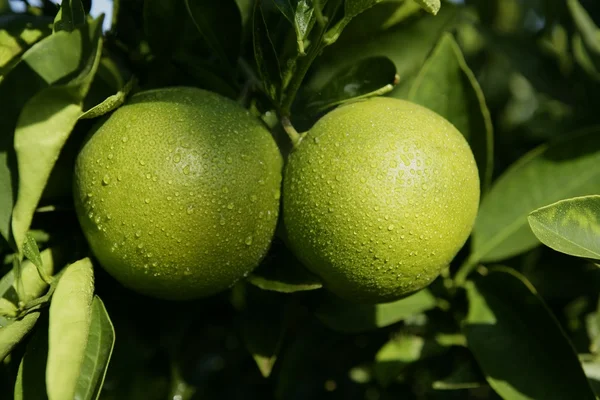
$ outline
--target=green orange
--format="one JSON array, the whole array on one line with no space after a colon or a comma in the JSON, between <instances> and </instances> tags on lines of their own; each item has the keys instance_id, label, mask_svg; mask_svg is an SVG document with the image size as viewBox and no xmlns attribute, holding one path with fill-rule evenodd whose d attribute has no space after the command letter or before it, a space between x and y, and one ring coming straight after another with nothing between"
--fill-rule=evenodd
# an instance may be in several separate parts
<instances>
[{"instance_id":1,"label":"green orange","mask_svg":"<svg viewBox=\"0 0 600 400\"><path fill-rule=\"evenodd\" d=\"M80 224L94 254L102 266L122 284L143 294L166 299L188 299L207 296L228 288L257 266L268 250L274 233L279 210L282 157L270 133L263 124L235 102L210 92L194 88L177 87L142 92L135 95L100 125L83 147L76 161L74 185L74 200Z\"/></svg>"},{"instance_id":2,"label":"green orange","mask_svg":"<svg viewBox=\"0 0 600 400\"><path fill-rule=\"evenodd\" d=\"M385 302L400 298L428 286L452 260L469 236L477 213L480 194L478 172L472 152L466 140L454 126L436 113L410 102L388 98L376 98L340 107L321 118L290 155L284 174L283 215L289 242L296 255L308 268L322 278L327 288L342 297L357 302Z\"/></svg>"}]
</instances>

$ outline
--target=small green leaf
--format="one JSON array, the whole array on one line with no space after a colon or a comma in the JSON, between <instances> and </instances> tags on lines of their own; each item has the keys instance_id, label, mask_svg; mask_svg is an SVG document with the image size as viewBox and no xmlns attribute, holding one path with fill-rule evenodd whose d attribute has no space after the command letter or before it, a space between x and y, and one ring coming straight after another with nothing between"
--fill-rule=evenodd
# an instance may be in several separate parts
<instances>
[{"instance_id":1,"label":"small green leaf","mask_svg":"<svg viewBox=\"0 0 600 400\"><path fill-rule=\"evenodd\" d=\"M8 355L17 344L21 342L26 335L33 329L40 315L39 311L27 314L21 319L11 321L8 325L0 327L0 363Z\"/></svg>"},{"instance_id":2,"label":"small green leaf","mask_svg":"<svg viewBox=\"0 0 600 400\"><path fill-rule=\"evenodd\" d=\"M231 70L235 69L240 52L241 44L241 33L242 23L240 10L234 0L185 0L186 6L191 17L200 33L210 47L220 59L224 66L228 66Z\"/></svg>"},{"instance_id":3,"label":"small green leaf","mask_svg":"<svg viewBox=\"0 0 600 400\"><path fill-rule=\"evenodd\" d=\"M49 335L48 360L46 370L46 381L48 396L51 400L56 399L74 399L78 386L78 382L85 359L92 318L92 306L94 286L93 268L89 258L85 258L69 266L60 278L52 297L49 314Z\"/></svg>"},{"instance_id":4,"label":"small green leaf","mask_svg":"<svg viewBox=\"0 0 600 400\"><path fill-rule=\"evenodd\" d=\"M566 199L538 209L532 212L528 218L529 224L533 232L542 243L554 250L575 256L600 260L600 196L596 195Z\"/></svg>"},{"instance_id":5,"label":"small green leaf","mask_svg":"<svg viewBox=\"0 0 600 400\"><path fill-rule=\"evenodd\" d=\"M566 198L600 193L600 169L596 168L600 160L600 136L597 129L590 129L578 134L566 135L552 143L542 145L524 156L507 170L494 184L481 204L473 233L471 261L491 262L505 259L536 247L540 243L530 229L527 220L529 213L543 206Z\"/></svg>"},{"instance_id":6,"label":"small green leaf","mask_svg":"<svg viewBox=\"0 0 600 400\"><path fill-rule=\"evenodd\" d=\"M43 263L38 246L34 237L28 232L25 236L25 239L23 245L23 252L24 256L34 264L37 268L43 269Z\"/></svg>"},{"instance_id":7,"label":"small green leaf","mask_svg":"<svg viewBox=\"0 0 600 400\"><path fill-rule=\"evenodd\" d=\"M255 59L265 92L278 105L281 93L282 80L280 64L264 18L261 6L261 0L256 0L253 13L253 45Z\"/></svg>"},{"instance_id":8,"label":"small green leaf","mask_svg":"<svg viewBox=\"0 0 600 400\"><path fill-rule=\"evenodd\" d=\"M62 0L61 6L54 20L54 32L65 31L70 32L74 30L79 26L85 24L86 17L83 5L81 0Z\"/></svg>"},{"instance_id":9,"label":"small green leaf","mask_svg":"<svg viewBox=\"0 0 600 400\"><path fill-rule=\"evenodd\" d=\"M133 87L135 82L135 78L133 76L116 94L112 95L105 99L102 103L98 104L85 112L80 116L80 119L90 119L99 117L103 115L116 109L124 103L127 96L131 91Z\"/></svg>"},{"instance_id":10,"label":"small green leaf","mask_svg":"<svg viewBox=\"0 0 600 400\"><path fill-rule=\"evenodd\" d=\"M491 182L491 176L493 169L493 128L490 114L485 102L483 93L474 75L468 66L458 45L451 34L445 33L440 40L411 87L408 98L412 101L422 105L436 112L451 122L465 137L471 145L478 167L482 190L486 190Z\"/></svg>"},{"instance_id":11,"label":"small green leaf","mask_svg":"<svg viewBox=\"0 0 600 400\"><path fill-rule=\"evenodd\" d=\"M439 12L441 5L441 4L440 0L415 0L424 10L431 14L435 15Z\"/></svg>"},{"instance_id":12,"label":"small green leaf","mask_svg":"<svg viewBox=\"0 0 600 400\"><path fill-rule=\"evenodd\" d=\"M439 354L446 349L438 345L433 341L429 341L419 336L413 335L400 334L389 341L380 348L375 357L374 372L378 382L385 387L390 385L402 372L406 367L416 362Z\"/></svg>"},{"instance_id":13,"label":"small green leaf","mask_svg":"<svg viewBox=\"0 0 600 400\"><path fill-rule=\"evenodd\" d=\"M62 148L83 111L83 101L88 91L98 66L102 47L102 17L70 33L61 31L52 36L65 35L69 38L61 48L71 50L73 45L78 50L74 56L79 56L83 62L78 59L78 64L70 66L73 70L69 71L69 75L76 75L65 84L52 86L38 92L24 106L19 116L14 136L14 145L17 157L19 176L18 194L12 217L12 229L15 242L20 249L26 233L29 229L34 213L55 163ZM57 73L62 75L65 71L58 69ZM84 40L89 36L89 42ZM45 56L46 63L50 62Z\"/></svg>"},{"instance_id":14,"label":"small green leaf","mask_svg":"<svg viewBox=\"0 0 600 400\"><path fill-rule=\"evenodd\" d=\"M463 328L467 337L468 345L482 369L488 382L501 397L507 399L564 399L571 398L594 400L595 396L590 387L573 347L558 323L529 282L515 271L507 268L496 268L485 275L477 277L466 285L469 309Z\"/></svg>"},{"instance_id":15,"label":"small green leaf","mask_svg":"<svg viewBox=\"0 0 600 400\"><path fill-rule=\"evenodd\" d=\"M115 333L113 325L101 299L95 295L92 304L92 310L90 327L84 359L81 369L75 392L76 399L87 400L96 400L99 396L106 374L114 346L115 338Z\"/></svg>"},{"instance_id":16,"label":"small green leaf","mask_svg":"<svg viewBox=\"0 0 600 400\"><path fill-rule=\"evenodd\" d=\"M306 0L299 0L297 6L296 11L295 11L293 24L296 33L298 46L298 50L300 54L305 54L304 43L308 36L314 24L316 19L314 16L314 8L310 6Z\"/></svg>"},{"instance_id":17,"label":"small green leaf","mask_svg":"<svg viewBox=\"0 0 600 400\"><path fill-rule=\"evenodd\" d=\"M355 64L338 72L333 78L322 87L318 89L313 89L307 96L305 100L307 109L314 110L314 112L321 112L327 109L347 102L383 94L392 91L396 76L396 69L392 61L385 57L372 57L367 59L357 60Z\"/></svg>"},{"instance_id":18,"label":"small green leaf","mask_svg":"<svg viewBox=\"0 0 600 400\"><path fill-rule=\"evenodd\" d=\"M23 288L23 292L20 298L14 300L19 301L26 304L42 295L48 289L48 283L41 277L37 266L27 259L21 266L21 283ZM64 250L56 247L54 248L47 248L40 253L42 268L42 272L47 276L51 276L54 272L57 266L62 266L61 263L64 258ZM16 281L11 284L16 294ZM12 270L7 275L14 277Z\"/></svg>"},{"instance_id":19,"label":"small green leaf","mask_svg":"<svg viewBox=\"0 0 600 400\"><path fill-rule=\"evenodd\" d=\"M355 304L344 301L332 295L328 296L319 306L316 311L316 315L325 325L334 330L342 332L348 332L352 333L373 330L391 325L412 316L434 308L437 304L436 299L429 290L425 289L395 302L371 305L369 304Z\"/></svg>"},{"instance_id":20,"label":"small green leaf","mask_svg":"<svg viewBox=\"0 0 600 400\"><path fill-rule=\"evenodd\" d=\"M45 376L45 372L48 354L48 319L47 314L43 314L41 317L33 334L27 345L25 353L20 363L14 388L14 400L44 400L48 399L46 391Z\"/></svg>"}]
</instances>

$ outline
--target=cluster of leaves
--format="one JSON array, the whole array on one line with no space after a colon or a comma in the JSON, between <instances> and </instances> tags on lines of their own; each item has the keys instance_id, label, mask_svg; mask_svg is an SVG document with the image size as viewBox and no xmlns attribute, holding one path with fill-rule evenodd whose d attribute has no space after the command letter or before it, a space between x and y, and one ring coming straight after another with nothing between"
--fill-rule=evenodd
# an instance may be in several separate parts
<instances>
[{"instance_id":1,"label":"cluster of leaves","mask_svg":"<svg viewBox=\"0 0 600 400\"><path fill-rule=\"evenodd\" d=\"M0 251L0 391L17 399L132 399L197 398L368 399L417 398L594 399L600 391L600 269L600 141L596 119L600 78L600 5L582 0L469 0L461 3L403 0L144 0L114 1L114 14L107 32L102 32L103 19L89 16L90 2L64 0L60 8L47 1L37 7L25 2L25 13L13 13L6 0L0 0ZM277 238L261 267L231 290L208 299L176 304L148 299L125 290L92 263L75 218L69 190L74 157L95 119L122 105L130 91L176 85L199 86L238 100L269 125L284 152L290 147L285 134L295 140L325 112L346 102L377 95L408 99L436 111L457 126L471 144L481 176L482 202L471 239L446 272L429 288L396 302L376 305L349 304L331 295L307 272Z\"/></svg>"}]
</instances>

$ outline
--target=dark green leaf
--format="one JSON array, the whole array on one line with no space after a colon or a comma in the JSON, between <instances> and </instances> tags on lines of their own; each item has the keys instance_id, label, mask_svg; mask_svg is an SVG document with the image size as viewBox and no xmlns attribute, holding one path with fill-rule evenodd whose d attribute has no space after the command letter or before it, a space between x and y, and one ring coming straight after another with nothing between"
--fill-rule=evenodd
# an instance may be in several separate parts
<instances>
[{"instance_id":1,"label":"dark green leaf","mask_svg":"<svg viewBox=\"0 0 600 400\"><path fill-rule=\"evenodd\" d=\"M272 0L276 6L289 22L293 24L295 21L295 10L290 1L291 0Z\"/></svg>"},{"instance_id":2,"label":"dark green leaf","mask_svg":"<svg viewBox=\"0 0 600 400\"><path fill-rule=\"evenodd\" d=\"M273 101L277 104L280 98L282 81L281 72L279 61L264 18L261 6L261 0L256 0L253 15L253 44L255 60L265 91Z\"/></svg>"},{"instance_id":3,"label":"dark green leaf","mask_svg":"<svg viewBox=\"0 0 600 400\"><path fill-rule=\"evenodd\" d=\"M344 17L327 32L324 39L326 44L330 45L337 41L345 27L349 24L351 20L376 4L384 0L346 0L344 3Z\"/></svg>"},{"instance_id":4,"label":"dark green leaf","mask_svg":"<svg viewBox=\"0 0 600 400\"><path fill-rule=\"evenodd\" d=\"M182 32L182 27L186 11L183 5L180 1L145 0L143 6L143 12L145 39L147 40L153 53L160 57L168 55L174 50L174 46Z\"/></svg>"},{"instance_id":5,"label":"dark green leaf","mask_svg":"<svg viewBox=\"0 0 600 400\"><path fill-rule=\"evenodd\" d=\"M491 182L491 176L493 169L493 128L490 114L486 105L483 93L475 77L466 62L458 45L451 34L446 33L442 37L411 87L408 98L412 101L422 105L436 112L451 122L465 137L469 141L477 163L482 189L486 190Z\"/></svg>"},{"instance_id":6,"label":"dark green leaf","mask_svg":"<svg viewBox=\"0 0 600 400\"><path fill-rule=\"evenodd\" d=\"M8 325L0 327L0 363L8 355L17 344L21 342L24 338L34 327L40 315L39 311L27 314L21 319L11 321Z\"/></svg>"},{"instance_id":7,"label":"dark green leaf","mask_svg":"<svg viewBox=\"0 0 600 400\"><path fill-rule=\"evenodd\" d=\"M425 339L419 336L402 334L393 338L380 348L375 357L374 373L379 383L383 386L387 386L393 382L403 371L408 366L416 362L439 354L445 350L444 348L433 341Z\"/></svg>"},{"instance_id":8,"label":"dark green leaf","mask_svg":"<svg viewBox=\"0 0 600 400\"><path fill-rule=\"evenodd\" d=\"M351 101L383 94L392 90L396 75L396 69L392 61L385 57L372 57L367 59L357 60L355 64L338 72L339 73L322 87L309 93L306 102L306 107L317 112L321 112L329 108Z\"/></svg>"},{"instance_id":9,"label":"dark green leaf","mask_svg":"<svg viewBox=\"0 0 600 400\"><path fill-rule=\"evenodd\" d=\"M76 399L87 400L93 400L97 399L102 388L114 346L115 338L114 328L102 301L98 296L94 296L92 307L91 322L87 344L85 351L85 357L82 366L75 393Z\"/></svg>"},{"instance_id":10,"label":"dark green leaf","mask_svg":"<svg viewBox=\"0 0 600 400\"><path fill-rule=\"evenodd\" d=\"M210 47L225 65L234 70L240 53L242 21L240 11L234 0L185 0L188 11L199 31Z\"/></svg>"},{"instance_id":11,"label":"dark green leaf","mask_svg":"<svg viewBox=\"0 0 600 400\"><path fill-rule=\"evenodd\" d=\"M85 23L86 17L84 8L81 0L62 0L61 6L54 20L54 32L63 31L71 32Z\"/></svg>"},{"instance_id":12,"label":"dark green leaf","mask_svg":"<svg viewBox=\"0 0 600 400\"><path fill-rule=\"evenodd\" d=\"M533 248L540 243L530 230L527 221L528 214L538 208L565 198L600 193L600 169L596 168L600 160L600 135L596 128L576 134L566 135L559 140L549 144L545 144L528 153L506 171L493 185L487 196L483 198L473 233L471 261L488 262L502 260Z\"/></svg>"},{"instance_id":13,"label":"dark green leaf","mask_svg":"<svg viewBox=\"0 0 600 400\"><path fill-rule=\"evenodd\" d=\"M388 303L371 305L369 304L356 304L347 302L332 295L328 296L319 306L316 311L316 316L326 325L334 330L342 332L362 332L384 327L398 322L412 316L434 308L437 304L436 299L429 290L424 289L403 299Z\"/></svg>"},{"instance_id":14,"label":"dark green leaf","mask_svg":"<svg viewBox=\"0 0 600 400\"><path fill-rule=\"evenodd\" d=\"M584 45L580 34L575 34L572 38L573 55L575 59L582 69L593 79L600 82L600 69L594 63L590 54Z\"/></svg>"},{"instance_id":15,"label":"dark green leaf","mask_svg":"<svg viewBox=\"0 0 600 400\"><path fill-rule=\"evenodd\" d=\"M484 373L488 382L500 396L506 399L595 399L574 349L562 329L529 282L515 271L507 268L501 268L490 271L487 275L477 277L466 285L469 304L469 311L463 327L466 334L469 348L473 353Z\"/></svg>"},{"instance_id":16,"label":"dark green leaf","mask_svg":"<svg viewBox=\"0 0 600 400\"><path fill-rule=\"evenodd\" d=\"M43 315L39 322L35 331L27 345L25 353L20 363L14 389L14 400L47 400L45 377L48 352L48 321L47 316Z\"/></svg>"},{"instance_id":17,"label":"dark green leaf","mask_svg":"<svg viewBox=\"0 0 600 400\"><path fill-rule=\"evenodd\" d=\"M87 94L97 69L102 48L102 17L70 33L62 32L55 33L53 37L59 35L69 35L70 39L68 45L72 46L79 42L80 46L74 47L78 51L72 51L73 47L59 47L63 49L68 48L79 64L69 65L73 78L65 84L52 86L38 92L24 106L18 119L14 137L14 145L17 157L19 176L18 194L12 216L12 229L16 244L20 247L29 228L36 208L48 179L60 152L76 123L83 113L83 100ZM62 75L64 66L57 60L55 73ZM48 64L48 57L42 57ZM27 54L22 58L26 59Z\"/></svg>"},{"instance_id":18,"label":"dark green leaf","mask_svg":"<svg viewBox=\"0 0 600 400\"><path fill-rule=\"evenodd\" d=\"M533 211L528 218L529 224L533 232L542 243L555 250L574 256L600 260L600 195L573 198L560 201Z\"/></svg>"},{"instance_id":19,"label":"dark green leaf","mask_svg":"<svg viewBox=\"0 0 600 400\"><path fill-rule=\"evenodd\" d=\"M332 46L325 51L316 64L311 79L304 85L309 89L322 87L341 71L354 65L358 54L362 58L385 56L394 62L400 81L391 95L393 97L406 98L412 79L416 76L425 60L443 33L452 27L458 13L456 8L448 3L436 17L428 16L421 18L409 23L400 25L395 28L379 32L373 32L358 37L350 35L353 29L362 29L362 25L358 19L356 27L349 26L347 32ZM383 2L380 6L387 4Z\"/></svg>"}]
</instances>

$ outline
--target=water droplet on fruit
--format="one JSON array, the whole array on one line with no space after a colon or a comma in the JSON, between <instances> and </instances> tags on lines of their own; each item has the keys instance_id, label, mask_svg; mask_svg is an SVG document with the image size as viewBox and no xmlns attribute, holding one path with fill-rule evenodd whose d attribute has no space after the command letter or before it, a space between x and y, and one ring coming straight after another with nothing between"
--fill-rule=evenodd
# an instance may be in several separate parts
<instances>
[{"instance_id":1,"label":"water droplet on fruit","mask_svg":"<svg viewBox=\"0 0 600 400\"><path fill-rule=\"evenodd\" d=\"M110 184L110 178L108 174L107 174L103 177L102 184L105 186Z\"/></svg>"},{"instance_id":2,"label":"water droplet on fruit","mask_svg":"<svg viewBox=\"0 0 600 400\"><path fill-rule=\"evenodd\" d=\"M186 165L185 167L184 165L183 172L186 176L187 175L190 173L190 169L189 165Z\"/></svg>"},{"instance_id":3,"label":"water droplet on fruit","mask_svg":"<svg viewBox=\"0 0 600 400\"><path fill-rule=\"evenodd\" d=\"M234 204L233 203L229 203L227 206L228 209L231 210L234 208Z\"/></svg>"},{"instance_id":4,"label":"water droplet on fruit","mask_svg":"<svg viewBox=\"0 0 600 400\"><path fill-rule=\"evenodd\" d=\"M193 205L188 205L187 210L187 214L190 215L194 212L194 209Z\"/></svg>"},{"instance_id":5,"label":"water droplet on fruit","mask_svg":"<svg viewBox=\"0 0 600 400\"><path fill-rule=\"evenodd\" d=\"M253 238L252 236L248 236L245 240L245 244L249 246L253 243Z\"/></svg>"},{"instance_id":6,"label":"water droplet on fruit","mask_svg":"<svg viewBox=\"0 0 600 400\"><path fill-rule=\"evenodd\" d=\"M388 230L391 231L394 229L394 225L393 224L389 224L391 225L388 225Z\"/></svg>"}]
</instances>

